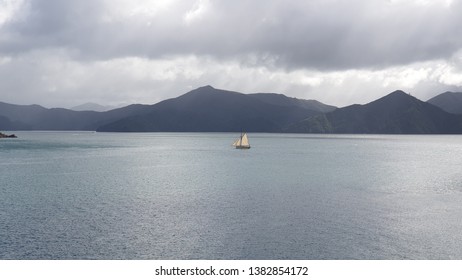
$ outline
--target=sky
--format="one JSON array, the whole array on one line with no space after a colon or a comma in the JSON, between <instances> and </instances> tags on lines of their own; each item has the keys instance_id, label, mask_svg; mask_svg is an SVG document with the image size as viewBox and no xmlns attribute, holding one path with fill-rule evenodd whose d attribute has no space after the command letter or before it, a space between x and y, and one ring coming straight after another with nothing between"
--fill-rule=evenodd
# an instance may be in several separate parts
<instances>
[{"instance_id":1,"label":"sky","mask_svg":"<svg viewBox=\"0 0 462 280\"><path fill-rule=\"evenodd\" d=\"M444 91L462 91L462 0L237 0L85 0L73 1L51 0L0 0L0 101L17 104L38 104L48 107L70 107L89 102L117 106L135 103L153 104L165 99L176 97L198 87L208 85L218 88L246 93L271 92L304 99L315 99L327 104L342 106L367 103L398 89L404 90L424 101Z\"/></svg>"}]
</instances>

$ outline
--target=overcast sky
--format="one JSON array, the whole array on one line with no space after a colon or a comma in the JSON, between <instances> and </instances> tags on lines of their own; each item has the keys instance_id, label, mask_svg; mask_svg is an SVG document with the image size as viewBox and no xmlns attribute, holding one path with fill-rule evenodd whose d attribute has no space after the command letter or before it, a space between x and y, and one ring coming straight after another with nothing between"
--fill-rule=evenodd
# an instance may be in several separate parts
<instances>
[{"instance_id":1,"label":"overcast sky","mask_svg":"<svg viewBox=\"0 0 462 280\"><path fill-rule=\"evenodd\" d=\"M366 103L397 89L402 89L423 100L445 91L462 91L462 0L242 0L162 0L82 0L74 1L52 0L0 0L0 101L18 104L39 104L49 107L69 107L89 102L111 105L138 103L152 104L167 98L178 96L192 89L205 85L246 93L261 92L275 92L298 98L315 99L325 103L340 106L356 103Z\"/></svg>"}]
</instances>

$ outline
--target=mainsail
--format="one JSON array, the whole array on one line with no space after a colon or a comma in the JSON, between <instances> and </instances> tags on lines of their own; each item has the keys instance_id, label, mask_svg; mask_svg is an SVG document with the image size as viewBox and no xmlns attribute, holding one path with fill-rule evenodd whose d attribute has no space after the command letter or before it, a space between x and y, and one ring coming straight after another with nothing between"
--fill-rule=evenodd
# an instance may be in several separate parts
<instances>
[{"instance_id":1,"label":"mainsail","mask_svg":"<svg viewBox=\"0 0 462 280\"><path fill-rule=\"evenodd\" d=\"M246 133L242 134L241 135L233 144L237 149L246 149L250 148L250 146L248 138Z\"/></svg>"}]
</instances>

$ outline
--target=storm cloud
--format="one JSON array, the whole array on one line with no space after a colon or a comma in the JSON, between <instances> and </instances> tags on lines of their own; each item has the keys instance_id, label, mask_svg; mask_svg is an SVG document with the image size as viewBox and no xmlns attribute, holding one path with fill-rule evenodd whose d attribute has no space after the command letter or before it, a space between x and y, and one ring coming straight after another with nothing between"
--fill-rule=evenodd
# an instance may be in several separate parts
<instances>
[{"instance_id":1,"label":"storm cloud","mask_svg":"<svg viewBox=\"0 0 462 280\"><path fill-rule=\"evenodd\" d=\"M46 0L0 0L0 100L15 103L41 103L47 105L75 105L89 101L109 104L138 102L152 103L181 94L192 88L208 84L227 89L248 92L275 91L303 98L312 98L336 105L366 102L398 88L414 92L423 99L446 90L458 90L462 85L462 1L398 0L364 0L342 1L337 0L209 1L86 0L74 1Z\"/></svg>"}]
</instances>

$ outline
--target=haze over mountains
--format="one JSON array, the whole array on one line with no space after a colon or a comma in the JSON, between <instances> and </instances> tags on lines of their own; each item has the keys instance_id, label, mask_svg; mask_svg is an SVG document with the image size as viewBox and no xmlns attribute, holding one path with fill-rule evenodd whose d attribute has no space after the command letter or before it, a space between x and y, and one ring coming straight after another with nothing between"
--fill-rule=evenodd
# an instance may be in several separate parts
<instances>
[{"instance_id":1,"label":"haze over mountains","mask_svg":"<svg viewBox=\"0 0 462 280\"><path fill-rule=\"evenodd\" d=\"M314 100L306 100L291 98L281 94L266 93L246 94L231 91L216 89L210 86L205 86L191 91L176 98L168 99L153 105L145 105L135 104L105 112L85 111L77 111L59 108L47 109L38 105L14 105L0 102L0 130L85 130L107 132L238 132L243 130L249 132L335 133L402 133L406 134L435 133L449 134L462 132L462 115L443 111L462 112L462 102L456 103L453 95L460 96L460 94L444 93L426 102L421 101L401 91L396 91L377 100L364 105L353 105L342 108L327 105Z\"/></svg>"},{"instance_id":2,"label":"haze over mountains","mask_svg":"<svg viewBox=\"0 0 462 280\"><path fill-rule=\"evenodd\" d=\"M105 106L95 103L90 102L86 103L70 108L70 110L77 111L90 111L103 112L115 109L115 107L109 106Z\"/></svg>"},{"instance_id":3,"label":"haze over mountains","mask_svg":"<svg viewBox=\"0 0 462 280\"><path fill-rule=\"evenodd\" d=\"M56 108L48 109L38 105L16 105L0 102L0 130L86 130L93 131L103 124L117 120L131 115L143 113L149 106L136 104L113 110L106 112L82 111L76 111L60 108Z\"/></svg>"}]
</instances>

